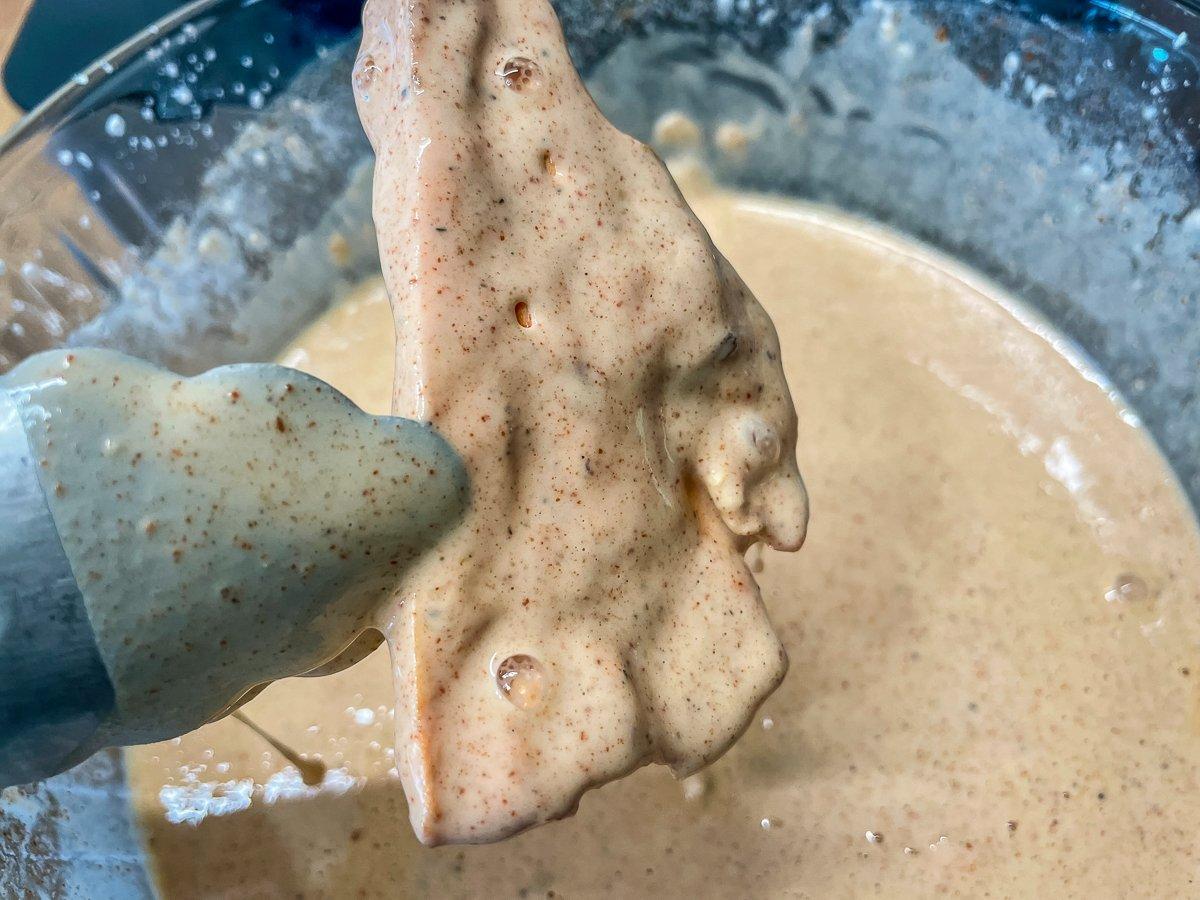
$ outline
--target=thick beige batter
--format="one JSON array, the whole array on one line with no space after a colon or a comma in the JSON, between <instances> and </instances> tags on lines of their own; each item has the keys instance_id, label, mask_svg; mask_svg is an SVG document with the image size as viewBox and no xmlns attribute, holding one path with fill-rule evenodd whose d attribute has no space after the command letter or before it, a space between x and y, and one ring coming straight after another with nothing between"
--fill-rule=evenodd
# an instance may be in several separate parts
<instances>
[{"instance_id":1,"label":"thick beige batter","mask_svg":"<svg viewBox=\"0 0 1200 900\"><path fill-rule=\"evenodd\" d=\"M324 788L304 789L293 769L242 724L228 719L172 743L128 751L145 833L166 896L931 896L1182 896L1192 894L1200 851L1195 833L1200 756L1193 683L1200 675L1200 539L1185 503L1151 443L1094 378L1059 354L1058 339L975 276L899 238L820 210L762 199L698 193L690 197L703 223L776 321L805 436L799 452L817 510L808 546L797 556L768 552L758 580L793 664L749 732L714 767L680 784L656 766L586 796L576 817L489 847L424 849L411 835L392 756L391 673L383 650L341 675L276 683L246 709L262 725L333 767ZM330 380L369 409L386 410L392 382L387 301L375 285L313 327L285 360Z\"/></svg>"},{"instance_id":2,"label":"thick beige batter","mask_svg":"<svg viewBox=\"0 0 1200 900\"><path fill-rule=\"evenodd\" d=\"M654 152L605 120L576 73L550 0L368 0L355 79L359 116L375 151L373 209L383 273L399 325L393 412L429 423L457 450L470 477L471 502L460 524L399 581L396 600L377 616L395 669L397 763L415 833L427 844L492 841L572 811L584 791L656 761L685 776L718 758L749 725L757 708L784 676L787 660L742 555L752 542L798 550L807 527L807 499L796 463L797 422L772 321L707 236Z\"/></svg>"}]
</instances>

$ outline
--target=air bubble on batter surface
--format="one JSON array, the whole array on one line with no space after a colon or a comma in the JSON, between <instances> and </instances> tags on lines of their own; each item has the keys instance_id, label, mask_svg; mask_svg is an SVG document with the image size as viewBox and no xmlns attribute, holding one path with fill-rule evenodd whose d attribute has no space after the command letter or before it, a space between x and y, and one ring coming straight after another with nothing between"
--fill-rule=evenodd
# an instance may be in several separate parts
<instances>
[{"instance_id":1,"label":"air bubble on batter surface","mask_svg":"<svg viewBox=\"0 0 1200 900\"><path fill-rule=\"evenodd\" d=\"M1109 602L1119 602L1142 603L1150 599L1150 592L1145 580L1136 574L1127 572L1118 575L1113 584L1105 593L1105 599Z\"/></svg>"},{"instance_id":2,"label":"air bubble on batter surface","mask_svg":"<svg viewBox=\"0 0 1200 900\"><path fill-rule=\"evenodd\" d=\"M364 54L356 60L352 78L355 91L361 101L369 102L371 98L371 90L381 71L373 56L369 54Z\"/></svg>"},{"instance_id":3,"label":"air bubble on batter surface","mask_svg":"<svg viewBox=\"0 0 1200 900\"><path fill-rule=\"evenodd\" d=\"M502 80L505 87L520 92L532 91L538 89L542 84L542 72L540 66L529 58L517 56L506 60L497 68L496 73Z\"/></svg>"},{"instance_id":4,"label":"air bubble on batter surface","mask_svg":"<svg viewBox=\"0 0 1200 900\"><path fill-rule=\"evenodd\" d=\"M540 663L533 657L526 654L515 654L504 659L496 666L495 673L496 684L502 696L519 709L526 710L535 708L543 702L548 686L548 680Z\"/></svg>"}]
</instances>

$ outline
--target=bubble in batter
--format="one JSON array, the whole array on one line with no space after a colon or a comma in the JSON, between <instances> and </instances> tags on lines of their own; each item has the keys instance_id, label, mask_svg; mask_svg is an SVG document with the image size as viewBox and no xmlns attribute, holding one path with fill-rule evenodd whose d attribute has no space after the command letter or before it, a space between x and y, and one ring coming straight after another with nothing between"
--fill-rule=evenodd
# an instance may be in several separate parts
<instances>
[{"instance_id":1,"label":"bubble in batter","mask_svg":"<svg viewBox=\"0 0 1200 900\"><path fill-rule=\"evenodd\" d=\"M1107 602L1124 602L1141 603L1149 599L1149 589L1144 579L1134 573L1122 573L1114 581L1113 586L1104 594Z\"/></svg>"},{"instance_id":2,"label":"bubble in batter","mask_svg":"<svg viewBox=\"0 0 1200 900\"><path fill-rule=\"evenodd\" d=\"M353 74L353 82L355 91L362 101L369 101L371 88L380 70L372 54L363 54L356 62Z\"/></svg>"},{"instance_id":3,"label":"bubble in batter","mask_svg":"<svg viewBox=\"0 0 1200 900\"><path fill-rule=\"evenodd\" d=\"M778 461L782 450L779 438L775 430L765 423L761 422L755 422L751 424L750 433L751 442L760 455L764 462L772 464Z\"/></svg>"},{"instance_id":4,"label":"bubble in batter","mask_svg":"<svg viewBox=\"0 0 1200 900\"><path fill-rule=\"evenodd\" d=\"M524 654L515 654L505 659L497 666L495 676L497 685L501 695L519 709L526 710L535 708L541 704L548 687L547 680L540 663L534 657Z\"/></svg>"},{"instance_id":5,"label":"bubble in batter","mask_svg":"<svg viewBox=\"0 0 1200 900\"><path fill-rule=\"evenodd\" d=\"M534 61L520 56L508 59L497 68L496 73L502 80L505 87L520 92L536 90L541 87L543 79L541 69Z\"/></svg>"}]
</instances>

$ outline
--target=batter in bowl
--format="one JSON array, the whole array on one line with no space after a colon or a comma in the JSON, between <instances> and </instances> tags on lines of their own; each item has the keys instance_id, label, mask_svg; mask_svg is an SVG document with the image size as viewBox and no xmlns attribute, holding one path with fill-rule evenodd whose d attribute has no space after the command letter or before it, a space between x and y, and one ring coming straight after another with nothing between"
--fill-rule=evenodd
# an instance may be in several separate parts
<instances>
[{"instance_id":1,"label":"batter in bowl","mask_svg":"<svg viewBox=\"0 0 1200 900\"><path fill-rule=\"evenodd\" d=\"M694 211L775 321L805 437L799 453L819 512L802 554L766 553L756 577L793 667L746 734L717 764L679 784L660 768L648 768L586 797L575 817L492 846L422 850L409 829L392 746L392 673L383 650L339 675L277 682L247 708L252 718L332 768L324 786L306 789L297 772L241 724L226 719L170 744L128 750L145 840L165 896L708 896L1188 895L1197 860L1192 813L1199 783L1196 702L1200 539L1186 499L1136 420L1058 336L988 282L908 240L825 210L760 197L727 195L682 178ZM371 411L386 412L391 385L390 311L377 285L318 322L283 360L329 380Z\"/></svg>"}]
</instances>

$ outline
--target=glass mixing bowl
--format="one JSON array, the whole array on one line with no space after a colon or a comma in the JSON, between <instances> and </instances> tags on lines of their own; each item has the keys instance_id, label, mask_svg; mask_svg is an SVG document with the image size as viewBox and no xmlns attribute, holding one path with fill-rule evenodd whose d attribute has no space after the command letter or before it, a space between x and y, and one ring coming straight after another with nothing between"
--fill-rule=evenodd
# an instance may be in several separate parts
<instances>
[{"instance_id":1,"label":"glass mixing bowl","mask_svg":"<svg viewBox=\"0 0 1200 900\"><path fill-rule=\"evenodd\" d=\"M1197 64L1191 35L1200 41L1200 8L1180 2L949 2L945 0L560 0L558 7L576 59L601 107L618 126L646 140L663 111L682 110L701 124L707 165L725 184L825 202L909 233L980 270L1037 309L1094 366L1158 441L1194 504L1200 502L1200 197ZM40 349L66 344L113 346L188 374L233 361L268 360L346 287L379 269L369 211L371 154L355 118L348 82L356 44L354 4L279 0L199 0L151 28L80 74L22 122L0 147L0 372ZM0 804L0 892L137 897L151 892L127 809L119 758L110 752L40 786L6 791ZM710 139L729 122L755 137L743 146L721 149Z\"/></svg>"}]
</instances>

